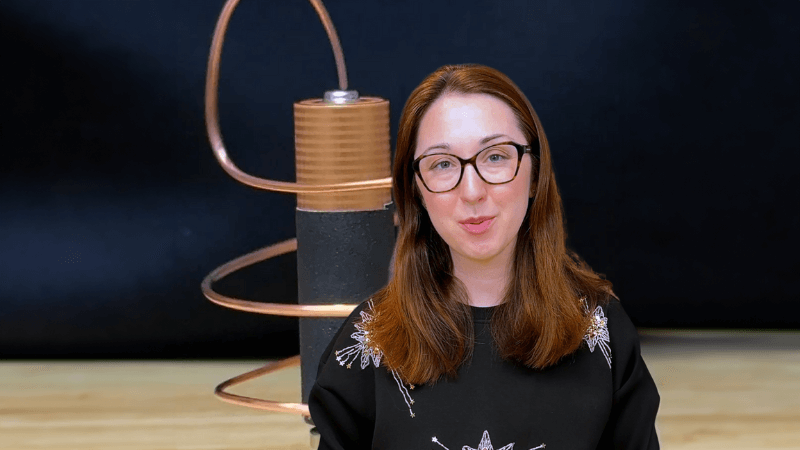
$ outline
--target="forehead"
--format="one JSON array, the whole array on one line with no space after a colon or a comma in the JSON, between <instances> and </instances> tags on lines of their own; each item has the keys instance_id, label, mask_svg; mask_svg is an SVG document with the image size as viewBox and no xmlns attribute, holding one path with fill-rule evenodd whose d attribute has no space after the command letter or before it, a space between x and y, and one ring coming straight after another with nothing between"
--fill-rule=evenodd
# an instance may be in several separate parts
<instances>
[{"instance_id":1,"label":"forehead","mask_svg":"<svg viewBox=\"0 0 800 450\"><path fill-rule=\"evenodd\" d=\"M415 159L431 146L444 145L450 148L441 150L451 153L458 153L470 154L474 152L482 139L488 136L502 134L517 142L524 142L524 135L518 124L518 120L512 109L504 102L496 97L486 94L447 94L436 100L425 113L420 122L414 155Z\"/></svg>"}]
</instances>

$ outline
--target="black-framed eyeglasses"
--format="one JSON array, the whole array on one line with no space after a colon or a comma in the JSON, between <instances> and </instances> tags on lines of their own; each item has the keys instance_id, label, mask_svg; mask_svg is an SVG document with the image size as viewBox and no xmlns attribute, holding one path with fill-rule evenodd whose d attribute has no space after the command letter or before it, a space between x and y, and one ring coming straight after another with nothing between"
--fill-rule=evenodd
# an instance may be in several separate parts
<instances>
[{"instance_id":1,"label":"black-framed eyeglasses","mask_svg":"<svg viewBox=\"0 0 800 450\"><path fill-rule=\"evenodd\" d=\"M465 166L471 164L480 178L488 184L493 185L504 184L512 181L517 175L522 158L525 153L529 153L534 157L539 158L539 147L537 141L534 148L530 145L523 145L512 142L502 142L483 149L469 159L463 159L452 154L440 153L426 154L415 159L412 164L413 169L427 190L433 193L441 193L451 191L459 185L462 178Z\"/></svg>"}]
</instances>

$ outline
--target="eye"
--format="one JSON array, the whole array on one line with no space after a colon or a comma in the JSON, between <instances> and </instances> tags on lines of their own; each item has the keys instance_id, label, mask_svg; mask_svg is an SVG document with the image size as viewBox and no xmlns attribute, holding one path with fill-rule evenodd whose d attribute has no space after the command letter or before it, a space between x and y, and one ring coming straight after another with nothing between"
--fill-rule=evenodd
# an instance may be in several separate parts
<instances>
[{"instance_id":1,"label":"eye","mask_svg":"<svg viewBox=\"0 0 800 450\"><path fill-rule=\"evenodd\" d=\"M431 158L430 165L429 163L427 171L447 171L451 170L456 166L455 162L451 158L441 157L437 157Z\"/></svg>"},{"instance_id":2,"label":"eye","mask_svg":"<svg viewBox=\"0 0 800 450\"><path fill-rule=\"evenodd\" d=\"M502 163L507 161L511 159L510 153L505 148L501 147L497 147L488 150L486 155L484 158L485 161L491 163Z\"/></svg>"}]
</instances>

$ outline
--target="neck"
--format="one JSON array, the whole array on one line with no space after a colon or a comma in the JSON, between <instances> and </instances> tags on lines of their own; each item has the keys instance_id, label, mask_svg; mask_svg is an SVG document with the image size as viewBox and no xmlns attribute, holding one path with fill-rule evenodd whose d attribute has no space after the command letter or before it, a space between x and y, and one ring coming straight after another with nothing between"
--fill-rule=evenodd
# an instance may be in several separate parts
<instances>
[{"instance_id":1,"label":"neck","mask_svg":"<svg viewBox=\"0 0 800 450\"><path fill-rule=\"evenodd\" d=\"M504 293L510 279L514 246L510 245L502 253L489 260L476 260L467 258L451 252L453 262L454 276L460 280L466 288L469 299L469 305L483 307L495 306L503 302Z\"/></svg>"}]
</instances>

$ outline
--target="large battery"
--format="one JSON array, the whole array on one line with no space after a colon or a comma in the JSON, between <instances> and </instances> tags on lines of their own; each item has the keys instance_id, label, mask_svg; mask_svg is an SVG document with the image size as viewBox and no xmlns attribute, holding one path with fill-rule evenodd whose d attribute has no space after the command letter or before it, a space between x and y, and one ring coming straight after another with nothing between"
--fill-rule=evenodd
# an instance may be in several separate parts
<instances>
[{"instance_id":1,"label":"large battery","mask_svg":"<svg viewBox=\"0 0 800 450\"><path fill-rule=\"evenodd\" d=\"M387 283L389 266L394 244L394 229L390 190L386 188L365 191L324 193L299 193L296 213L298 281L298 304L360 303ZM323 99L304 100L294 104L297 182L309 185L335 184L390 177L389 104L384 98L359 97L355 91L329 91ZM301 318L300 323L302 401L306 403L317 372L320 356L343 321L339 318ZM344 100L336 101L337 95Z\"/></svg>"}]
</instances>

